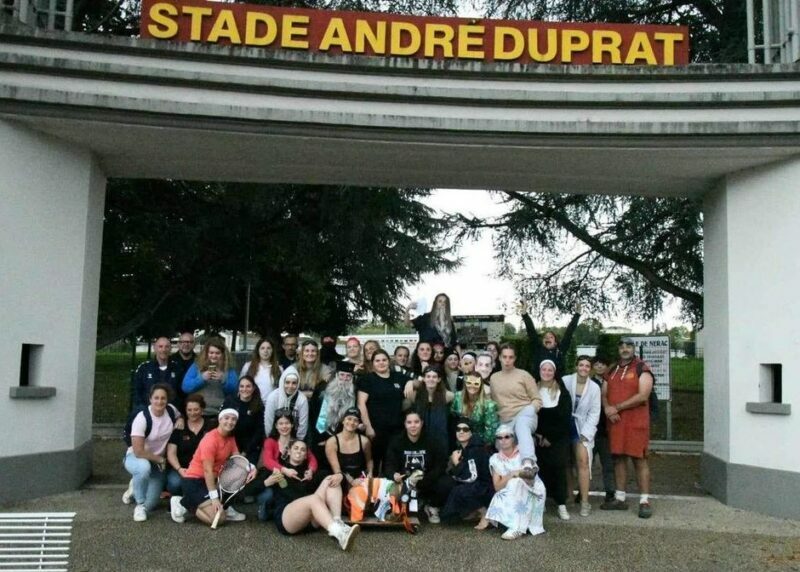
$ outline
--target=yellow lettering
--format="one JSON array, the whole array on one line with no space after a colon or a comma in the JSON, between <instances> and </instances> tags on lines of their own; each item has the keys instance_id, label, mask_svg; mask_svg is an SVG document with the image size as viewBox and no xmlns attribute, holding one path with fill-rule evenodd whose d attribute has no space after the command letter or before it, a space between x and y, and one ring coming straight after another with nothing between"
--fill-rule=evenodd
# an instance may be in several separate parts
<instances>
[{"instance_id":1,"label":"yellow lettering","mask_svg":"<svg viewBox=\"0 0 800 572\"><path fill-rule=\"evenodd\" d=\"M426 24L425 30L424 53L425 57L435 57L435 48L438 46L442 48L442 56L445 58L453 58L453 41L455 36L455 32L451 25L443 24Z\"/></svg>"},{"instance_id":2,"label":"yellow lettering","mask_svg":"<svg viewBox=\"0 0 800 572\"><path fill-rule=\"evenodd\" d=\"M515 28L499 26L494 29L494 51L493 60L513 60L519 58L522 54L524 50L524 37L522 32ZM510 38L512 42L512 47L508 50L505 49L506 38Z\"/></svg>"},{"instance_id":3,"label":"yellow lettering","mask_svg":"<svg viewBox=\"0 0 800 572\"><path fill-rule=\"evenodd\" d=\"M324 52L333 46L337 46L341 48L343 52L352 52L352 47L342 18L332 18L330 21L320 42L319 49Z\"/></svg>"},{"instance_id":4,"label":"yellow lettering","mask_svg":"<svg viewBox=\"0 0 800 572\"><path fill-rule=\"evenodd\" d=\"M161 3L156 3L151 6L149 14L151 19L155 24L148 24L148 32L152 37L160 39L167 39L176 36L179 28L177 22L169 16L178 16L178 8L170 3Z\"/></svg>"},{"instance_id":5,"label":"yellow lettering","mask_svg":"<svg viewBox=\"0 0 800 572\"><path fill-rule=\"evenodd\" d=\"M208 36L207 41L212 42L218 42L220 38L227 38L233 44L241 44L241 39L235 18L231 10L224 9L220 11Z\"/></svg>"},{"instance_id":6,"label":"yellow lettering","mask_svg":"<svg viewBox=\"0 0 800 572\"><path fill-rule=\"evenodd\" d=\"M603 63L603 55L608 54L611 60L607 63L617 64L621 64L621 54L620 49L622 42L622 36L617 32L609 30L594 30L592 33L592 63L597 64Z\"/></svg>"},{"instance_id":7,"label":"yellow lettering","mask_svg":"<svg viewBox=\"0 0 800 572\"><path fill-rule=\"evenodd\" d=\"M421 34L419 30L415 25L405 22L392 22L390 36L390 54L396 56L413 55L419 50L421 43ZM402 41L404 34L409 39L407 45L403 45Z\"/></svg>"},{"instance_id":8,"label":"yellow lettering","mask_svg":"<svg viewBox=\"0 0 800 572\"><path fill-rule=\"evenodd\" d=\"M562 48L561 60L566 63L572 62L574 52L581 52L587 49L590 43L590 38L588 34L581 30L562 30Z\"/></svg>"},{"instance_id":9,"label":"yellow lettering","mask_svg":"<svg viewBox=\"0 0 800 572\"><path fill-rule=\"evenodd\" d=\"M675 43L683 41L684 37L683 33L655 33L654 40L663 42L663 65L675 65Z\"/></svg>"},{"instance_id":10,"label":"yellow lettering","mask_svg":"<svg viewBox=\"0 0 800 572\"><path fill-rule=\"evenodd\" d=\"M555 58L557 50L557 30L553 28L547 29L546 50L544 54L539 51L538 35L538 29L528 29L528 50L532 61L539 62L547 62L551 61Z\"/></svg>"},{"instance_id":11,"label":"yellow lettering","mask_svg":"<svg viewBox=\"0 0 800 572\"><path fill-rule=\"evenodd\" d=\"M479 25L460 25L458 29L458 57L469 59L481 59L484 57L483 42L483 34L486 27ZM475 50L472 48L480 48ZM478 33L478 36L473 35Z\"/></svg>"},{"instance_id":12,"label":"yellow lettering","mask_svg":"<svg viewBox=\"0 0 800 572\"><path fill-rule=\"evenodd\" d=\"M648 65L655 65L657 62L648 35L644 32L636 32L633 37L630 47L624 62L626 64L633 64L637 62L637 60L644 59Z\"/></svg>"},{"instance_id":13,"label":"yellow lettering","mask_svg":"<svg viewBox=\"0 0 800 572\"><path fill-rule=\"evenodd\" d=\"M189 6L182 6L182 14L187 14L191 17L190 34L190 39L193 41L201 41L202 37L202 21L203 17L211 15L213 11L209 8Z\"/></svg>"},{"instance_id":14,"label":"yellow lettering","mask_svg":"<svg viewBox=\"0 0 800 572\"><path fill-rule=\"evenodd\" d=\"M355 34L355 53L365 53L365 46L368 42L372 51L376 54L384 54L386 51L386 21L377 21L375 31L370 27L369 22L360 19L356 21Z\"/></svg>"},{"instance_id":15,"label":"yellow lettering","mask_svg":"<svg viewBox=\"0 0 800 572\"><path fill-rule=\"evenodd\" d=\"M309 45L308 41L300 38L305 38L308 34L308 26L310 19L308 16L286 14L282 18L282 25L280 46L284 48L289 48L308 49Z\"/></svg>"},{"instance_id":16,"label":"yellow lettering","mask_svg":"<svg viewBox=\"0 0 800 572\"><path fill-rule=\"evenodd\" d=\"M253 46L267 46L274 42L277 36L277 24L273 16L269 14L258 12L247 12L246 29L245 44ZM265 24L265 32L263 36L258 36L258 29L260 24Z\"/></svg>"}]
</instances>

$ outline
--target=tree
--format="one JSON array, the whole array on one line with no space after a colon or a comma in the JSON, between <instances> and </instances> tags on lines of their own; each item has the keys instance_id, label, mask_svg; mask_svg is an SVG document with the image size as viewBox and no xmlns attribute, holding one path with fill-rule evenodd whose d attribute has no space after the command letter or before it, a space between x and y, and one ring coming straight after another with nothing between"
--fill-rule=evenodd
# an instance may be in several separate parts
<instances>
[{"instance_id":1,"label":"tree","mask_svg":"<svg viewBox=\"0 0 800 572\"><path fill-rule=\"evenodd\" d=\"M398 300L405 295L405 287L419 279L422 273L452 269L457 262L447 258L448 247L437 247L446 228L420 200L428 191L414 189L358 188L288 185L194 184L178 181L142 181L118 180L109 183L103 248L98 348L135 333L149 336L187 326L206 330L243 329L248 284L250 288L250 330L275 335L284 330L340 333L368 313L390 323L401 311Z\"/></svg>"}]
</instances>

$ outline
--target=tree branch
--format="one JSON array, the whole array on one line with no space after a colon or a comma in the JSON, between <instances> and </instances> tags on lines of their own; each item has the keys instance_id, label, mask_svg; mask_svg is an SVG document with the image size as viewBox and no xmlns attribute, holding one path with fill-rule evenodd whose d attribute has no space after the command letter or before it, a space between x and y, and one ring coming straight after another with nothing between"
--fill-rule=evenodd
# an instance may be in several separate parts
<instances>
[{"instance_id":1,"label":"tree branch","mask_svg":"<svg viewBox=\"0 0 800 572\"><path fill-rule=\"evenodd\" d=\"M563 228L594 251L606 258L629 268L637 272L650 283L668 293L701 307L703 300L702 295L673 283L660 276L648 265L643 261L610 248L604 243L598 240L584 229L580 227L560 211L551 207L544 207L522 193L514 191L504 191L510 196L527 205L543 216L547 216L554 220Z\"/></svg>"}]
</instances>

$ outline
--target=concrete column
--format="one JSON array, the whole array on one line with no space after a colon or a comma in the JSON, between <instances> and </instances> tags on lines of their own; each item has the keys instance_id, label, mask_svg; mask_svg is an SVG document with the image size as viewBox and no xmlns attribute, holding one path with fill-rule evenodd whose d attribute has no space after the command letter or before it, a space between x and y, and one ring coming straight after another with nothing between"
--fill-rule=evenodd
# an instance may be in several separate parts
<instances>
[{"instance_id":1,"label":"concrete column","mask_svg":"<svg viewBox=\"0 0 800 572\"><path fill-rule=\"evenodd\" d=\"M17 488L0 487L0 502L77 488L89 476L91 468L91 435L94 368L105 184L105 178L90 152L0 119L0 295L0 331L5 342L0 379L0 473L4 482L13 482ZM19 387L27 364L29 387ZM23 344L29 347L26 357Z\"/></svg>"},{"instance_id":2,"label":"concrete column","mask_svg":"<svg viewBox=\"0 0 800 572\"><path fill-rule=\"evenodd\" d=\"M800 370L800 307L798 303L800 226L800 158L729 175L705 201L705 415L703 483L717 498L731 505L783 517L800 518L800 458L797 454L797 440L800 435L800 385L797 381ZM773 393L778 364L782 373L781 403L774 403Z\"/></svg>"}]
</instances>

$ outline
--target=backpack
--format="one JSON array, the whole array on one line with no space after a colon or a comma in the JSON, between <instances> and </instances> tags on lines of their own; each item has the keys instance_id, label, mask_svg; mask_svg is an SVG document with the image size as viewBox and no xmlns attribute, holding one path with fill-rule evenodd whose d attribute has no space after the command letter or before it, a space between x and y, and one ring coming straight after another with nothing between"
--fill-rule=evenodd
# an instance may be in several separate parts
<instances>
[{"instance_id":1,"label":"backpack","mask_svg":"<svg viewBox=\"0 0 800 572\"><path fill-rule=\"evenodd\" d=\"M656 376L651 369L649 372L653 379L653 386L648 401L649 412L651 420L658 416L659 408L659 400L655 388L655 384ZM637 365L637 377L640 377L644 370L643 369L644 361L639 361Z\"/></svg>"},{"instance_id":2,"label":"backpack","mask_svg":"<svg viewBox=\"0 0 800 572\"><path fill-rule=\"evenodd\" d=\"M135 418L140 412L144 414L146 425L144 435L145 439L149 435L152 429L152 416L148 407L144 407L143 409L131 412L124 427L122 437L127 446L132 446L131 436L132 424ZM172 404L168 404L166 410L173 424L175 423L178 413L176 408Z\"/></svg>"}]
</instances>

